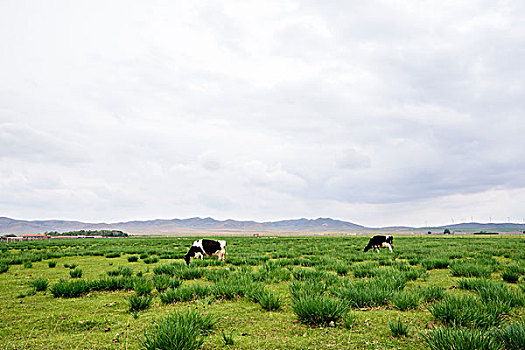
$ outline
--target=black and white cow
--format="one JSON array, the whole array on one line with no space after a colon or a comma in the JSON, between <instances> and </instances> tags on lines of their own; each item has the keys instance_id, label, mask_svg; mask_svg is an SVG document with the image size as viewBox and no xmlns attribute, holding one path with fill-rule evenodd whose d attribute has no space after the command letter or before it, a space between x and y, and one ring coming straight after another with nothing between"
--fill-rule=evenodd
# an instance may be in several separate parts
<instances>
[{"instance_id":1,"label":"black and white cow","mask_svg":"<svg viewBox=\"0 0 525 350\"><path fill-rule=\"evenodd\" d=\"M364 252L366 252L371 249L374 250L372 251L377 250L377 252L379 252L379 248L388 248L392 253L393 251L393 236L391 235L377 235L370 238L370 239L367 246L364 248Z\"/></svg>"},{"instance_id":2,"label":"black and white cow","mask_svg":"<svg viewBox=\"0 0 525 350\"><path fill-rule=\"evenodd\" d=\"M224 261L228 254L226 250L227 245L226 241L222 240L217 240L202 239L194 241L188 252L184 257L187 265L190 265L190 260L193 256L193 258L204 259L204 255L209 256L218 256L218 259Z\"/></svg>"}]
</instances>

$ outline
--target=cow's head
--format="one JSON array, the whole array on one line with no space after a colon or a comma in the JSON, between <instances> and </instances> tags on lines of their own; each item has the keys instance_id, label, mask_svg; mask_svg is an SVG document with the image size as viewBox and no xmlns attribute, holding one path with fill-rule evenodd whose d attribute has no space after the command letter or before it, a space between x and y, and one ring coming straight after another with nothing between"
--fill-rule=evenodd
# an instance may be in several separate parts
<instances>
[{"instance_id":1,"label":"cow's head","mask_svg":"<svg viewBox=\"0 0 525 350\"><path fill-rule=\"evenodd\" d=\"M187 265L189 266L191 257L189 254L186 254L184 257L184 259Z\"/></svg>"}]
</instances>

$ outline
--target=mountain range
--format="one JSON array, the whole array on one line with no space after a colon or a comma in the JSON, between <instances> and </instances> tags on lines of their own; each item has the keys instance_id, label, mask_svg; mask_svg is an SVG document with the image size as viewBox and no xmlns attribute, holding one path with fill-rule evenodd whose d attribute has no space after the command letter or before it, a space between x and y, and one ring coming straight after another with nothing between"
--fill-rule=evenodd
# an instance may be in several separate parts
<instances>
[{"instance_id":1,"label":"mountain range","mask_svg":"<svg viewBox=\"0 0 525 350\"><path fill-rule=\"evenodd\" d=\"M507 223L465 223L434 227L419 227L397 226L376 228L363 226L349 222L328 218L306 219L307 218L266 222L226 220L216 220L212 218L164 219L110 223L89 223L77 221L57 220L18 220L0 216L0 234L18 234L52 232L66 232L80 230L119 230L132 234L165 234L218 233L230 233L243 232L247 233L268 232L298 233L327 232L359 233L368 231L385 232L442 232L446 228L452 231L520 231L525 230L525 224Z\"/></svg>"}]
</instances>

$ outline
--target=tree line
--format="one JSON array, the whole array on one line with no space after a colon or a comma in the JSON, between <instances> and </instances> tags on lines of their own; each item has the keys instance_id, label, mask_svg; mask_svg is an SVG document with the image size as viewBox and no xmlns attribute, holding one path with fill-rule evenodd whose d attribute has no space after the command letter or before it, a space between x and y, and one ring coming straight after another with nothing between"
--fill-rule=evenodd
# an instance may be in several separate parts
<instances>
[{"instance_id":1,"label":"tree line","mask_svg":"<svg viewBox=\"0 0 525 350\"><path fill-rule=\"evenodd\" d=\"M76 231L61 232L61 233L54 231L50 232L46 232L47 235L54 236L91 236L114 237L128 237L129 235L123 231L117 230L80 230Z\"/></svg>"}]
</instances>

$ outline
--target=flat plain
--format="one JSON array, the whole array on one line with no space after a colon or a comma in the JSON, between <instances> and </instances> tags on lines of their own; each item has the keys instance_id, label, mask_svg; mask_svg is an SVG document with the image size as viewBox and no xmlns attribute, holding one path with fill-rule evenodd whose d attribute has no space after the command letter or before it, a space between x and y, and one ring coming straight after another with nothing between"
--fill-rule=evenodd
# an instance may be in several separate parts
<instances>
[{"instance_id":1,"label":"flat plain","mask_svg":"<svg viewBox=\"0 0 525 350\"><path fill-rule=\"evenodd\" d=\"M469 347L464 344L456 348L512 349L523 330L525 310L525 237L521 235L395 235L393 254L384 249L378 253L362 251L370 236L280 236L274 237L214 236L228 241L228 257L225 264L209 257L186 266L182 259L192 242L201 237L140 237L97 239L69 239L0 243L0 349L135 349L168 348L172 346L163 338L176 339L176 330L164 327L173 315L204 317L205 325L196 330L192 345L188 339L180 339L181 348L218 349L445 349L444 342L465 343L464 339L471 339Z\"/></svg>"}]
</instances>

